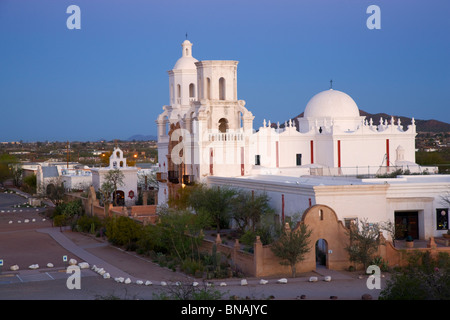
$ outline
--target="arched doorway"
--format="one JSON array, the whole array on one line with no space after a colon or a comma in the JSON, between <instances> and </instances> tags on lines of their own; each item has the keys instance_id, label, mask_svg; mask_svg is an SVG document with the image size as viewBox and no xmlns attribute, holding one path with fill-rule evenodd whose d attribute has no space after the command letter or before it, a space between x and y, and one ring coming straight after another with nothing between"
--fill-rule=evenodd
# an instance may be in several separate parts
<instances>
[{"instance_id":1,"label":"arched doorway","mask_svg":"<svg viewBox=\"0 0 450 320\"><path fill-rule=\"evenodd\" d=\"M117 205L118 206L124 206L125 204L125 195L123 191L119 190L118 190L114 193L113 194L113 203Z\"/></svg>"},{"instance_id":2,"label":"arched doorway","mask_svg":"<svg viewBox=\"0 0 450 320\"><path fill-rule=\"evenodd\" d=\"M229 127L228 124L228 120L224 118L221 118L218 123L219 127L218 125L219 132L224 133L226 133Z\"/></svg>"},{"instance_id":3,"label":"arched doorway","mask_svg":"<svg viewBox=\"0 0 450 320\"><path fill-rule=\"evenodd\" d=\"M326 240L324 239L318 239L315 244L316 269L317 268L328 268L328 244Z\"/></svg>"}]
</instances>

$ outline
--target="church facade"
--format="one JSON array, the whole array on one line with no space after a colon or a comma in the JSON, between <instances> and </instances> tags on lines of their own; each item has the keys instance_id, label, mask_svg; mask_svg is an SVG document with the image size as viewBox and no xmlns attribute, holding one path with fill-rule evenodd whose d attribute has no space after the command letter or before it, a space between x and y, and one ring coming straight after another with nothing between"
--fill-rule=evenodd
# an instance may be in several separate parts
<instances>
[{"instance_id":1,"label":"church facade","mask_svg":"<svg viewBox=\"0 0 450 320\"><path fill-rule=\"evenodd\" d=\"M421 178L420 183L427 191L426 196L419 197L415 179L371 179L376 175L388 174L400 169L413 173L435 173L435 168L423 168L415 163L415 143L416 129L414 118L410 124L402 124L399 119L367 119L361 116L356 102L346 93L330 88L314 95L305 106L303 116L276 124L265 120L260 128L254 129L254 116L237 94L237 61L209 60L200 62L192 56L192 43L187 40L182 43L182 55L169 74L170 105L166 105L156 121L158 129L159 191L158 197L160 205L176 194L176 189L195 182L202 182L212 185L226 185L268 193L275 209L279 211L281 220L290 215L303 211L316 204L328 205L334 209L340 220L368 219L373 222L401 220L405 212L410 212L421 229L415 233L417 239L437 234L435 211L444 209L437 199L445 190L445 184L450 182L449 176L436 179ZM352 199L360 202L352 208Z\"/></svg>"},{"instance_id":2,"label":"church facade","mask_svg":"<svg viewBox=\"0 0 450 320\"><path fill-rule=\"evenodd\" d=\"M120 206L131 206L135 205L136 199L138 194L137 185L138 187L137 178L138 168L129 166L127 164L126 158L124 157L123 152L119 147L115 147L110 157L108 167L93 168L91 169L92 175L92 185L97 192L102 186L102 184L106 181L105 176L112 170L120 170L123 174L123 179L122 184L118 185L118 190L114 193L113 192L111 201L117 200L117 204Z\"/></svg>"}]
</instances>

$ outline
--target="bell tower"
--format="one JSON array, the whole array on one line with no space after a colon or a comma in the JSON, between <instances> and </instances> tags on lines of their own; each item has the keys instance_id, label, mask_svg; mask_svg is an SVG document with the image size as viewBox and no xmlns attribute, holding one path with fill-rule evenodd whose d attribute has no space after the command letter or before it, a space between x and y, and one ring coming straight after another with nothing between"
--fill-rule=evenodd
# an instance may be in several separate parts
<instances>
[{"instance_id":1,"label":"bell tower","mask_svg":"<svg viewBox=\"0 0 450 320\"><path fill-rule=\"evenodd\" d=\"M198 61L192 55L192 48L193 44L188 40L186 40L181 44L182 48L182 54L174 66L172 70L168 71L169 77L170 104L173 108L186 110L193 101L197 100L197 72L195 63Z\"/></svg>"}]
</instances>

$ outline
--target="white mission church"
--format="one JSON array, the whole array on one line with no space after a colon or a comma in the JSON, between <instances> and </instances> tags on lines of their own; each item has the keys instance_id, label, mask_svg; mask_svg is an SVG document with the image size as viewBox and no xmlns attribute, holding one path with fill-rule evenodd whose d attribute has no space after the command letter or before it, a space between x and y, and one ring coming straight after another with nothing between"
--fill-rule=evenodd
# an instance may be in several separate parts
<instances>
[{"instance_id":1,"label":"white mission church","mask_svg":"<svg viewBox=\"0 0 450 320\"><path fill-rule=\"evenodd\" d=\"M450 190L450 175L437 175L436 168L425 168L415 164L415 145L416 127L414 121L406 125L395 119L367 119L361 116L357 105L353 99L345 93L331 88L313 95L304 109L303 116L281 124L264 121L262 127L254 128L252 112L246 108L246 102L237 98L237 61L211 60L199 61L192 56L192 43L186 39L182 44L182 55L169 73L170 104L163 107L163 111L156 120L158 130L159 188L159 204L163 204L179 188L194 182L203 182L209 185L227 185L266 193L270 196L272 205L279 213L281 222L287 217L302 212L314 204L323 204L331 207L343 222L366 219L371 222L381 222L390 221L405 225L410 235L417 239L426 239L432 236L439 236L448 230L448 204L443 203L441 197ZM399 169L413 173L428 173L428 175L406 175L395 178L373 178L377 174L386 174Z\"/></svg>"}]
</instances>

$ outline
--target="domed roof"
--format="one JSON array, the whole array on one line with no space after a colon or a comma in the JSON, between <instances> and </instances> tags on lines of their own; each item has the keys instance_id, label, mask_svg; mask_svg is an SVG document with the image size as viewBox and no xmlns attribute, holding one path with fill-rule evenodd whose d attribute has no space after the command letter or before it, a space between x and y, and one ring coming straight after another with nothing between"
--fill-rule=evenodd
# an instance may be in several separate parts
<instances>
[{"instance_id":1,"label":"domed roof","mask_svg":"<svg viewBox=\"0 0 450 320\"><path fill-rule=\"evenodd\" d=\"M195 62L198 62L198 60L192 57L193 56L189 57L185 56L187 57L182 57L178 59L173 69L196 69Z\"/></svg>"},{"instance_id":2,"label":"domed roof","mask_svg":"<svg viewBox=\"0 0 450 320\"><path fill-rule=\"evenodd\" d=\"M199 61L193 57L192 56L192 44L189 40L185 40L182 44L182 57L178 59L173 69L191 69L195 70L196 69L195 62Z\"/></svg>"},{"instance_id":3,"label":"domed roof","mask_svg":"<svg viewBox=\"0 0 450 320\"><path fill-rule=\"evenodd\" d=\"M343 92L336 90L330 89L321 92L312 97L307 104L304 113L304 118L353 118L360 117L359 110L354 100L350 96Z\"/></svg>"}]
</instances>

